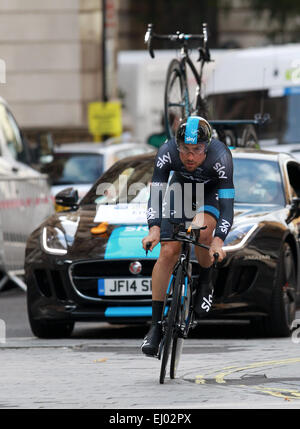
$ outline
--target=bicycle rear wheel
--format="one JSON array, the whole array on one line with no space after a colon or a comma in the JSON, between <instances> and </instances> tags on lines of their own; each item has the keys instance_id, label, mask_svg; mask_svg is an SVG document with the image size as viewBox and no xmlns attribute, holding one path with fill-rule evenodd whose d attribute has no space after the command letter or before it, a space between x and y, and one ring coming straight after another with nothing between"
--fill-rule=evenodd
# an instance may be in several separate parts
<instances>
[{"instance_id":1,"label":"bicycle rear wheel","mask_svg":"<svg viewBox=\"0 0 300 429\"><path fill-rule=\"evenodd\" d=\"M178 298L178 305L176 325L179 329L175 330L172 348L170 367L170 378L173 379L175 378L181 355L182 351L183 343L188 334L190 324L191 312L191 306L192 292L191 285L188 280L187 276L183 277L183 275L181 281L182 286Z\"/></svg>"},{"instance_id":2,"label":"bicycle rear wheel","mask_svg":"<svg viewBox=\"0 0 300 429\"><path fill-rule=\"evenodd\" d=\"M170 63L167 72L165 89L164 106L164 112L166 133L168 138L172 138L179 123L184 117L189 115L189 105L188 94L186 85L185 80L181 68L180 63L177 59L173 59Z\"/></svg>"},{"instance_id":3,"label":"bicycle rear wheel","mask_svg":"<svg viewBox=\"0 0 300 429\"><path fill-rule=\"evenodd\" d=\"M166 318L164 322L164 333L163 338L161 366L160 377L159 381L162 385L165 379L167 366L174 334L176 327L176 320L178 312L179 298L181 294L182 274L182 266L180 265L174 278L172 282L171 289L172 297L170 305ZM167 302L168 300L169 294L166 298Z\"/></svg>"},{"instance_id":4,"label":"bicycle rear wheel","mask_svg":"<svg viewBox=\"0 0 300 429\"><path fill-rule=\"evenodd\" d=\"M250 125L246 126L243 132L240 145L241 147L252 148L260 148L258 138L254 127L251 123Z\"/></svg>"}]
</instances>

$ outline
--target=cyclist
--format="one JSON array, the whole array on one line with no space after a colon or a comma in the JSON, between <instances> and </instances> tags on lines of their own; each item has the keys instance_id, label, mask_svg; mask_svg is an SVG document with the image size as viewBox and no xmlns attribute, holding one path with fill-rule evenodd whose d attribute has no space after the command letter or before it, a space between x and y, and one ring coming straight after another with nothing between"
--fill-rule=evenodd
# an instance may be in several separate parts
<instances>
[{"instance_id":1,"label":"cyclist","mask_svg":"<svg viewBox=\"0 0 300 429\"><path fill-rule=\"evenodd\" d=\"M195 253L200 266L199 283L197 289L194 309L198 317L204 316L210 308L213 294L212 275L213 256L216 251L219 255L219 261L223 260L225 253L222 248L225 239L232 225L234 194L232 155L227 146L219 140L212 138L212 130L210 124L204 118L197 116L191 116L181 122L177 130L175 138L166 141L159 149L156 157L154 171L151 184L147 215L149 234L141 240L146 251L146 243L151 243L150 252L163 238L172 238L173 222L186 222L186 226L192 222L193 227L208 226L201 232L199 242L210 246L209 253L204 249L195 246ZM160 253L152 272L152 323L149 331L145 338L141 348L146 355L153 356L157 355L162 333L160 323L166 291L173 268L178 258L180 250L180 243L175 241L162 241ZM192 200L195 210L190 218L186 214L186 207L188 199ZM166 200L170 202L170 212L166 214ZM202 183L202 193L197 192L197 183ZM178 198L178 189L182 190L183 198ZM159 197L158 188L163 195ZM190 190L186 195L186 188Z\"/></svg>"}]
</instances>

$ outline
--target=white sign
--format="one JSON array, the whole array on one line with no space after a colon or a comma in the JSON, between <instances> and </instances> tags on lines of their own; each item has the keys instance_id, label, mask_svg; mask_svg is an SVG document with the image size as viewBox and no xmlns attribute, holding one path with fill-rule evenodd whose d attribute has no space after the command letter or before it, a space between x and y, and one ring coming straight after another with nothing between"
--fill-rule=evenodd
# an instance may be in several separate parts
<instances>
[{"instance_id":1,"label":"white sign","mask_svg":"<svg viewBox=\"0 0 300 429\"><path fill-rule=\"evenodd\" d=\"M5 343L6 341L6 325L4 320L0 319L0 343Z\"/></svg>"},{"instance_id":2,"label":"white sign","mask_svg":"<svg viewBox=\"0 0 300 429\"><path fill-rule=\"evenodd\" d=\"M143 203L139 204L135 204L118 204L98 205L96 212L96 215L94 219L94 223L107 222L113 224L147 224L146 212L147 210L147 204Z\"/></svg>"}]
</instances>

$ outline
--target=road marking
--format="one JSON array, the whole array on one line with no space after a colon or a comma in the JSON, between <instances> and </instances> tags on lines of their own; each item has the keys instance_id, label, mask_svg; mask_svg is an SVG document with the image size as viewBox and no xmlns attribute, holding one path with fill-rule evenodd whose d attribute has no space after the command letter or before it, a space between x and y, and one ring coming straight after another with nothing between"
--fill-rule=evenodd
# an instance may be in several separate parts
<instances>
[{"instance_id":1,"label":"road marking","mask_svg":"<svg viewBox=\"0 0 300 429\"><path fill-rule=\"evenodd\" d=\"M296 358L293 358L277 360L258 362L246 365L242 367L236 366L231 366L225 367L218 373L214 377L214 379L217 384L226 384L225 377L229 375L251 369L259 368L268 366L293 364L296 363L300 363L300 357ZM247 387L278 398L282 398L288 401L300 399L300 391L293 389L286 389L278 387L276 388L261 386L248 386L241 383L240 387ZM203 375L196 375L195 380L195 384L206 384L209 376L216 373L216 370L212 370Z\"/></svg>"},{"instance_id":2,"label":"road marking","mask_svg":"<svg viewBox=\"0 0 300 429\"><path fill-rule=\"evenodd\" d=\"M202 375L196 375L195 383L198 384L205 384L206 382L206 381Z\"/></svg>"},{"instance_id":3,"label":"road marking","mask_svg":"<svg viewBox=\"0 0 300 429\"><path fill-rule=\"evenodd\" d=\"M269 395L281 398L284 398L285 400L300 399L300 392L296 390L285 389L281 388L273 388L257 386L253 386L253 388Z\"/></svg>"},{"instance_id":4,"label":"road marking","mask_svg":"<svg viewBox=\"0 0 300 429\"><path fill-rule=\"evenodd\" d=\"M207 372L205 376L204 375L196 375L196 384L205 384L206 382L205 377L207 378L207 376L208 376L215 373L217 371L213 370L208 372ZM229 367L225 367L221 370L226 370L230 369L237 368L236 366L227 366Z\"/></svg>"},{"instance_id":5,"label":"road marking","mask_svg":"<svg viewBox=\"0 0 300 429\"><path fill-rule=\"evenodd\" d=\"M249 369L257 368L266 366L271 365L283 365L291 363L298 363L300 362L300 358L289 358L291 359L287 359L275 361L269 361L253 363L243 367L236 367L238 366L231 367L231 370L225 372L221 372L215 376L215 379L217 383L221 384L225 384L227 382L224 380L224 376L225 377L232 374L233 373L243 371ZM223 368L225 369L228 370L228 366L227 368Z\"/></svg>"}]
</instances>

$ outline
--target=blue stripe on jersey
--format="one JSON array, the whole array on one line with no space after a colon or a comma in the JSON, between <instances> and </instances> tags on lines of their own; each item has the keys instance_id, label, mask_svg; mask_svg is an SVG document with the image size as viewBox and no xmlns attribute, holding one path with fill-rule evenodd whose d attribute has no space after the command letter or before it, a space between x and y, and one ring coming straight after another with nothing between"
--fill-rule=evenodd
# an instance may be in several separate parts
<instances>
[{"instance_id":1,"label":"blue stripe on jersey","mask_svg":"<svg viewBox=\"0 0 300 429\"><path fill-rule=\"evenodd\" d=\"M184 142L187 144L197 144L197 135L199 122L199 118L195 117L189 117L187 121L186 129L185 134L185 138Z\"/></svg>"},{"instance_id":2,"label":"blue stripe on jersey","mask_svg":"<svg viewBox=\"0 0 300 429\"><path fill-rule=\"evenodd\" d=\"M235 190L234 188L231 188L227 189L220 189L218 190L218 194L219 198L228 199L233 199L235 196Z\"/></svg>"},{"instance_id":3,"label":"blue stripe on jersey","mask_svg":"<svg viewBox=\"0 0 300 429\"><path fill-rule=\"evenodd\" d=\"M207 205L205 205L197 209L197 213L204 212L202 211L211 213L217 217L215 218L219 218L220 213L218 209L213 206Z\"/></svg>"}]
</instances>

